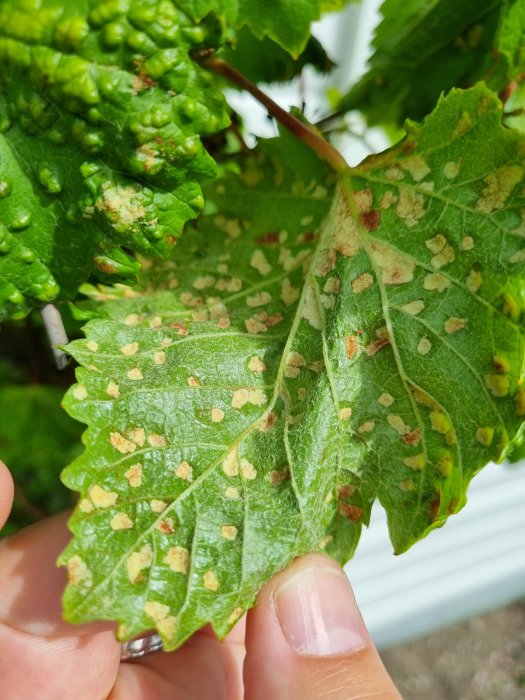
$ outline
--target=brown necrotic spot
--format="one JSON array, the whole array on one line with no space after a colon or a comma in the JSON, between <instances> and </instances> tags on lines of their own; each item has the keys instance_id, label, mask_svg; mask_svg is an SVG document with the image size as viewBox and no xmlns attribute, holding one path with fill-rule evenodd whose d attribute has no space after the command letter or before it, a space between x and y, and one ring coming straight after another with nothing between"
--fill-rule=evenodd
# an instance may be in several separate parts
<instances>
[{"instance_id":1,"label":"brown necrotic spot","mask_svg":"<svg viewBox=\"0 0 525 700\"><path fill-rule=\"evenodd\" d=\"M366 346L365 351L369 357L374 355L382 349L390 344L390 339L388 335L387 327L380 327L376 332L376 338L370 344Z\"/></svg>"},{"instance_id":2,"label":"brown necrotic spot","mask_svg":"<svg viewBox=\"0 0 525 700\"><path fill-rule=\"evenodd\" d=\"M341 502L339 504L339 511L340 515L347 519L351 522L355 524L359 522L362 518L364 513L363 509L355 505Z\"/></svg>"},{"instance_id":3,"label":"brown necrotic spot","mask_svg":"<svg viewBox=\"0 0 525 700\"><path fill-rule=\"evenodd\" d=\"M357 336L347 336L345 339L345 351L348 358L351 359L358 353L359 349L359 344Z\"/></svg>"},{"instance_id":4,"label":"brown necrotic spot","mask_svg":"<svg viewBox=\"0 0 525 700\"><path fill-rule=\"evenodd\" d=\"M370 232L374 231L380 226L381 220L381 216L379 210L371 210L371 211L360 213L360 219L362 224L365 229Z\"/></svg>"}]
</instances>

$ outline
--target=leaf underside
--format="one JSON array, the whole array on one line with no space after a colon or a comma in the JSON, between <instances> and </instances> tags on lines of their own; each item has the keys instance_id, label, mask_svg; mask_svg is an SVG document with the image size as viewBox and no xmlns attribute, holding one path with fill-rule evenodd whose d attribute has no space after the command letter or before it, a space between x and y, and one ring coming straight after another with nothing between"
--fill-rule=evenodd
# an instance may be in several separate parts
<instances>
[{"instance_id":1,"label":"leaf underside","mask_svg":"<svg viewBox=\"0 0 525 700\"><path fill-rule=\"evenodd\" d=\"M466 87L484 79L494 91L504 90L512 80L519 80L525 68L525 57L523 53L523 33L525 29L525 0L491 0L481 3L476 0L468 0L458 3L454 0L439 0L433 3L422 0L385 0L381 9L383 20L378 28L373 42L374 52L369 63L369 70L341 101L342 110L360 109L371 123L401 125L406 117L420 119L432 109L441 93L455 86Z\"/></svg>"},{"instance_id":2,"label":"leaf underside","mask_svg":"<svg viewBox=\"0 0 525 700\"><path fill-rule=\"evenodd\" d=\"M519 431L525 414L525 396L521 384L524 353L522 284L524 256L524 139L501 127L501 104L489 90L451 91L422 125L408 123L406 138L393 149L368 159L341 179L333 194L324 167L294 144L294 155L271 142L242 164L241 177L227 175L207 193L219 212L203 218L178 248L176 260L152 266L143 288L106 293L105 318L88 323L85 340L73 342L69 351L79 361L78 382L64 400L69 413L89 426L84 438L87 451L64 472L64 482L82 496L70 525L75 536L60 561L68 567L70 584L64 598L67 619L76 623L99 618L120 620L119 638L126 639L156 627L171 650L209 621L222 637L249 606L265 580L301 553L322 549L343 562L351 555L376 497L386 510L394 549L400 553L463 506L468 481L488 460L501 458Z\"/></svg>"},{"instance_id":3,"label":"leaf underside","mask_svg":"<svg viewBox=\"0 0 525 700\"><path fill-rule=\"evenodd\" d=\"M66 3L56 0L15 2L0 0L0 283L0 317L25 315L31 306L38 306L56 297L71 298L93 270L105 275L133 276L141 268L127 251L166 256L186 222L201 212L203 201L199 182L215 175L215 165L198 138L224 129L228 122L222 97L211 85L210 77L189 57L193 49L216 47L221 37L220 23L212 17L198 25L168 0L109 2L105 0Z\"/></svg>"}]
</instances>

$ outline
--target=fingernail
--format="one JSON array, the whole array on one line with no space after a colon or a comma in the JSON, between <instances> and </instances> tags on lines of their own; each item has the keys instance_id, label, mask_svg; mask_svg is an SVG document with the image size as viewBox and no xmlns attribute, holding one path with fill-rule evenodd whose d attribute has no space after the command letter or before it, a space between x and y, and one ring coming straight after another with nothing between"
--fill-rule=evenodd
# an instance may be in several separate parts
<instances>
[{"instance_id":1,"label":"fingernail","mask_svg":"<svg viewBox=\"0 0 525 700\"><path fill-rule=\"evenodd\" d=\"M368 644L368 636L349 583L344 573L340 570L330 567L309 567L301 570L281 585L274 594L276 612L283 633L290 646L299 654L319 656L328 656L357 651Z\"/></svg>"}]
</instances>

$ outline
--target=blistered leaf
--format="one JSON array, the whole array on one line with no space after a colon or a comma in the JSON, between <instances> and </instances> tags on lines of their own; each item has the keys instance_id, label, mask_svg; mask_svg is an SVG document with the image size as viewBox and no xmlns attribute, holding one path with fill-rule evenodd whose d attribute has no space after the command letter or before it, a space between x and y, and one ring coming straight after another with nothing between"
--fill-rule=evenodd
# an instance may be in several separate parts
<instances>
[{"instance_id":1,"label":"blistered leaf","mask_svg":"<svg viewBox=\"0 0 525 700\"><path fill-rule=\"evenodd\" d=\"M406 137L396 148L369 159L341 178L327 216L329 185L321 166L285 152L282 162L268 155L245 161L240 179L229 176L217 184L211 197L217 208L181 245L176 262L152 267L145 287L106 302L107 319L89 323L84 340L73 343L70 350L82 366L65 402L70 413L90 426L85 436L86 453L65 471L65 483L82 495L71 525L75 537L62 557L71 577L65 600L66 617L75 623L97 618L119 619L122 640L156 626L170 650L209 621L223 636L253 600L264 581L302 552L323 549L342 561L351 555L376 497L386 510L394 549L400 553L463 506L469 479L491 459L500 459L523 425L525 394L521 385L524 354L522 280L525 257L523 212L524 140L501 127L501 106L493 94L481 87L466 92L453 91L422 124L409 123Z\"/></svg>"},{"instance_id":2,"label":"blistered leaf","mask_svg":"<svg viewBox=\"0 0 525 700\"><path fill-rule=\"evenodd\" d=\"M341 101L342 110L358 109L364 112L369 122L392 125L401 124L405 118L421 118L433 108L441 92L455 86L464 88L483 79L495 91L503 90L513 80L517 80L525 68L523 52L523 37L525 10L525 0L490 0L481 3L476 0L469 0L459 3L454 0L439 0L435 3L424 0L385 0L381 9L383 19L377 30L373 44L375 50L369 62L369 70Z\"/></svg>"},{"instance_id":3,"label":"blistered leaf","mask_svg":"<svg viewBox=\"0 0 525 700\"><path fill-rule=\"evenodd\" d=\"M65 3L47 0L43 3L0 1L0 251L0 317L25 314L29 308L59 296L71 298L94 269L103 274L131 276L141 268L127 251L167 255L185 223L201 210L203 202L199 182L215 174L215 164L198 138L219 131L227 123L222 97L210 84L210 77L189 57L192 50L217 46L222 28L213 17L198 26L168 0L114 3L106 1Z\"/></svg>"}]
</instances>

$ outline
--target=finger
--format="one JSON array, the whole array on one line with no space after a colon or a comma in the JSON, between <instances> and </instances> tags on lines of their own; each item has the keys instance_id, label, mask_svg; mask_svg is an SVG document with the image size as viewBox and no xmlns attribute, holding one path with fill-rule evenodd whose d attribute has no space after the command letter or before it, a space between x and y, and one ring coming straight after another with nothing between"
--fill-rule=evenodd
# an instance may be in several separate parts
<instances>
[{"instance_id":1,"label":"finger","mask_svg":"<svg viewBox=\"0 0 525 700\"><path fill-rule=\"evenodd\" d=\"M244 674L246 700L325 700L356 700L364 697L385 700L400 700L400 696L383 666L378 654L370 639L358 609L350 586L341 568L328 558L320 555L309 555L299 559L287 570L277 575L262 590L256 608L249 613L246 642L247 653Z\"/></svg>"},{"instance_id":2,"label":"finger","mask_svg":"<svg viewBox=\"0 0 525 700\"><path fill-rule=\"evenodd\" d=\"M107 700L204 700L210 698L214 700L243 700L242 667L244 657L244 620L221 643L208 626L191 638L182 648L175 652L155 654L144 658L139 662L122 664L113 690Z\"/></svg>"},{"instance_id":3,"label":"finger","mask_svg":"<svg viewBox=\"0 0 525 700\"><path fill-rule=\"evenodd\" d=\"M0 461L0 529L3 527L11 509L13 500L14 490L13 480L9 471L4 463Z\"/></svg>"},{"instance_id":4,"label":"finger","mask_svg":"<svg viewBox=\"0 0 525 700\"><path fill-rule=\"evenodd\" d=\"M120 645L115 641L113 631L101 626L72 626L61 619L61 595L66 582L64 570L56 567L56 559L68 540L65 514L42 522L4 540L0 546L0 674L2 680L2 700L37 697L41 700L60 700L73 697L77 700L103 700L109 693L117 675L120 656Z\"/></svg>"}]
</instances>

